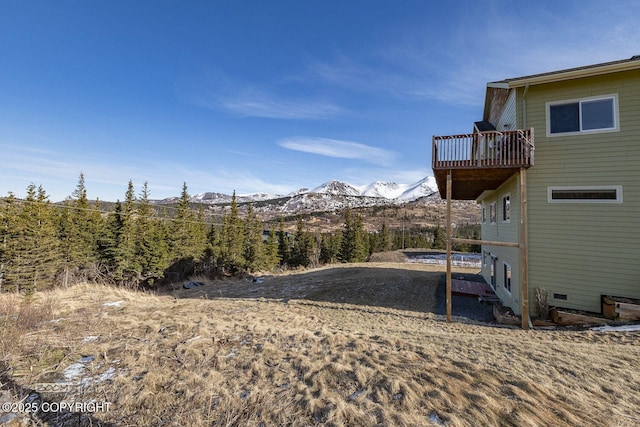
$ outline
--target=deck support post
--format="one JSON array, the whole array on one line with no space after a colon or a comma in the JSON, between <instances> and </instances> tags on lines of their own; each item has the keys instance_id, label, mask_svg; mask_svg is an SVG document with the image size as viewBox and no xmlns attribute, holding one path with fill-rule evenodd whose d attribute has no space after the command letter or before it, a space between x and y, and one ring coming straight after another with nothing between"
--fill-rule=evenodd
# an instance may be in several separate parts
<instances>
[{"instance_id":1,"label":"deck support post","mask_svg":"<svg viewBox=\"0 0 640 427\"><path fill-rule=\"evenodd\" d=\"M449 324L451 321L451 292L452 285L451 268L452 235L451 205L452 181L452 172L450 169L447 174L446 195L447 204L446 213L446 220L447 224L446 229L446 300L446 319Z\"/></svg>"},{"instance_id":2,"label":"deck support post","mask_svg":"<svg viewBox=\"0 0 640 427\"><path fill-rule=\"evenodd\" d=\"M529 329L530 318L529 313L529 305L528 298L529 294L528 287L528 247L527 226L528 222L527 213L527 179L526 168L520 167L520 242L521 264L521 312L522 322L521 326L524 330Z\"/></svg>"}]
</instances>

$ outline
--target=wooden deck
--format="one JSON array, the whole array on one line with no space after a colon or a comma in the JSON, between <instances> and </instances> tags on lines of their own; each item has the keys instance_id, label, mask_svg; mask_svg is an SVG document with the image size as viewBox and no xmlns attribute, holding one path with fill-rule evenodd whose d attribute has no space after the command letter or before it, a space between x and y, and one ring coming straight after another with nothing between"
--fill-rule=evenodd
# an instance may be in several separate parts
<instances>
[{"instance_id":1,"label":"wooden deck","mask_svg":"<svg viewBox=\"0 0 640 427\"><path fill-rule=\"evenodd\" d=\"M447 174L451 170L452 178L452 198L458 200L475 200L483 191L495 189L511 176L522 168L527 168L533 165L534 159L534 140L533 129L528 130L477 132L478 133L443 136L434 136L432 148L432 166L441 197L446 198Z\"/></svg>"},{"instance_id":2,"label":"wooden deck","mask_svg":"<svg viewBox=\"0 0 640 427\"><path fill-rule=\"evenodd\" d=\"M484 282L469 281L458 279L452 279L452 294L460 296L475 297L488 299L493 297L497 298L497 297L491 286Z\"/></svg>"}]
</instances>

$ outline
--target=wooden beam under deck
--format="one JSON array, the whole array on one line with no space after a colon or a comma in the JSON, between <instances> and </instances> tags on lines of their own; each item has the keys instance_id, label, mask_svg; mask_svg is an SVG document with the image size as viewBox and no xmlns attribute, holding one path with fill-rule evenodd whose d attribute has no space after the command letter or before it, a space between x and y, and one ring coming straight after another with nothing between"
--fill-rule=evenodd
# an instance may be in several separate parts
<instances>
[{"instance_id":1,"label":"wooden beam under deck","mask_svg":"<svg viewBox=\"0 0 640 427\"><path fill-rule=\"evenodd\" d=\"M452 200L476 200L485 190L493 190L497 188L515 173L519 172L520 168L499 168L485 169L470 168L466 169L457 169L451 170L453 187L452 192ZM446 198L447 184L447 176L450 170L440 170L434 169L434 175L442 198Z\"/></svg>"}]
</instances>

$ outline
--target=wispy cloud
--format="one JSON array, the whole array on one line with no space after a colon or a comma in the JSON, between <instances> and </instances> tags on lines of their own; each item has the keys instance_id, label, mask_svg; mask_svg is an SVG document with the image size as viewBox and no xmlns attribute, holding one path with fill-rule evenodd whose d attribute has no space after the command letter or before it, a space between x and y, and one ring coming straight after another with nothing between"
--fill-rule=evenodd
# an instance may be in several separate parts
<instances>
[{"instance_id":1,"label":"wispy cloud","mask_svg":"<svg viewBox=\"0 0 640 427\"><path fill-rule=\"evenodd\" d=\"M410 100L436 100L450 104L475 106L481 103L486 82L626 58L640 52L640 27L636 24L640 11L640 5L627 2L626 7L606 8L598 1L562 2L544 3L537 7L509 2L495 1L486 3L471 3L465 12L460 12L448 22L446 36L440 31L441 27L432 25L408 26L391 37L386 44L366 48L358 55L337 55L333 58L310 61L307 72L321 82L348 90ZM487 19L492 16L500 16L499 24L494 25Z\"/></svg>"},{"instance_id":2,"label":"wispy cloud","mask_svg":"<svg viewBox=\"0 0 640 427\"><path fill-rule=\"evenodd\" d=\"M293 137L278 141L278 145L288 149L330 157L362 160L371 163L381 165L389 165L395 158L397 153L387 150L356 142L316 137Z\"/></svg>"},{"instance_id":3,"label":"wispy cloud","mask_svg":"<svg viewBox=\"0 0 640 427\"><path fill-rule=\"evenodd\" d=\"M222 71L213 69L201 76L192 76L179 84L177 90L179 95L185 102L209 109L226 111L232 114L247 117L296 120L321 120L331 118L345 114L346 110L335 103L312 95L305 97L292 95L294 89L285 85L263 84L245 82L238 78L232 78Z\"/></svg>"},{"instance_id":4,"label":"wispy cloud","mask_svg":"<svg viewBox=\"0 0 640 427\"><path fill-rule=\"evenodd\" d=\"M225 97L218 100L221 107L230 112L243 116L257 117L279 119L292 119L297 120L301 119L314 120L327 119L345 113L342 108L332 103L288 98L254 91L242 93L232 96Z\"/></svg>"}]
</instances>

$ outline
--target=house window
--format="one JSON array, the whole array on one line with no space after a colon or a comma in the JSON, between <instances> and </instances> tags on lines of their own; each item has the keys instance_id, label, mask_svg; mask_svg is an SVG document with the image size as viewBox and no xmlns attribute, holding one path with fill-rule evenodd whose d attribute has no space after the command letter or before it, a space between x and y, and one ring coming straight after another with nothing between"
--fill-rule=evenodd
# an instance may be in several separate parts
<instances>
[{"instance_id":1,"label":"house window","mask_svg":"<svg viewBox=\"0 0 640 427\"><path fill-rule=\"evenodd\" d=\"M491 224L495 224L496 222L496 203L494 202L489 205L489 220Z\"/></svg>"},{"instance_id":2,"label":"house window","mask_svg":"<svg viewBox=\"0 0 640 427\"><path fill-rule=\"evenodd\" d=\"M502 203L502 218L503 222L510 222L511 216L510 194L506 194L508 195L503 196Z\"/></svg>"},{"instance_id":3,"label":"house window","mask_svg":"<svg viewBox=\"0 0 640 427\"><path fill-rule=\"evenodd\" d=\"M622 203L622 186L574 186L570 187L548 187L548 203Z\"/></svg>"},{"instance_id":4,"label":"house window","mask_svg":"<svg viewBox=\"0 0 640 427\"><path fill-rule=\"evenodd\" d=\"M482 222L483 224L486 223L486 207L483 203L481 213L482 218Z\"/></svg>"},{"instance_id":5,"label":"house window","mask_svg":"<svg viewBox=\"0 0 640 427\"><path fill-rule=\"evenodd\" d=\"M618 131L617 108L617 95L606 95L608 96L586 98L579 100L571 100L547 103L547 135L551 136L573 134L588 132Z\"/></svg>"},{"instance_id":6,"label":"house window","mask_svg":"<svg viewBox=\"0 0 640 427\"><path fill-rule=\"evenodd\" d=\"M512 270L511 265L507 264L508 263L503 263L503 268L504 288L509 292L511 292L512 272Z\"/></svg>"},{"instance_id":7,"label":"house window","mask_svg":"<svg viewBox=\"0 0 640 427\"><path fill-rule=\"evenodd\" d=\"M497 286L496 272L497 268L497 257L496 257L492 255L491 257L490 272L490 283L491 287L495 290Z\"/></svg>"}]
</instances>

